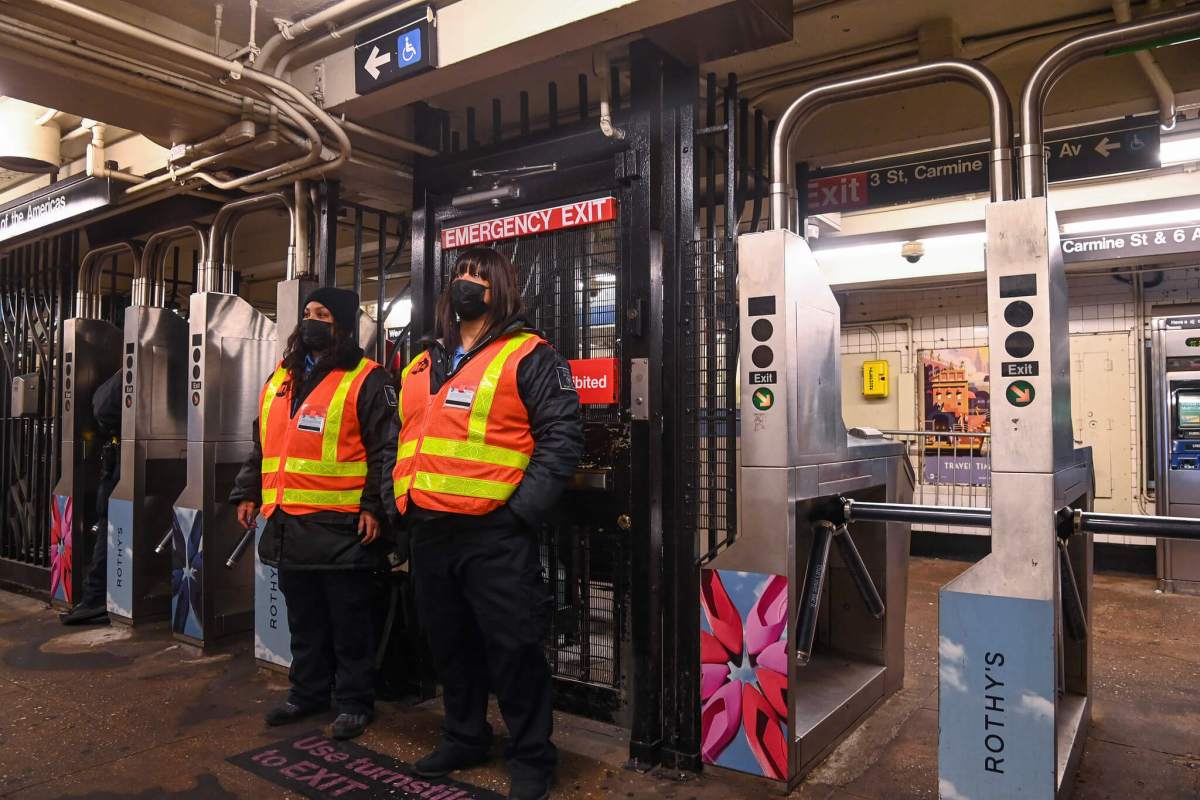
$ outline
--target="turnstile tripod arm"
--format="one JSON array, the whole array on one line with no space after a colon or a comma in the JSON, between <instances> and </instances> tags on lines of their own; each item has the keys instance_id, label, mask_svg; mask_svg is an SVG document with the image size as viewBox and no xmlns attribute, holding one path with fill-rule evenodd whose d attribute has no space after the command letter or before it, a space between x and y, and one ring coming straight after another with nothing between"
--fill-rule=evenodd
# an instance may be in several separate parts
<instances>
[{"instance_id":1,"label":"turnstile tripod arm","mask_svg":"<svg viewBox=\"0 0 1200 800\"><path fill-rule=\"evenodd\" d=\"M255 528L249 528L244 534L231 553L225 564L227 568L232 569L240 559L255 534Z\"/></svg>"},{"instance_id":2,"label":"turnstile tripod arm","mask_svg":"<svg viewBox=\"0 0 1200 800\"><path fill-rule=\"evenodd\" d=\"M877 619L881 619L885 613L885 605L846 525L842 525L835 532L834 540L849 572L870 614Z\"/></svg>"},{"instance_id":3,"label":"turnstile tripod arm","mask_svg":"<svg viewBox=\"0 0 1200 800\"><path fill-rule=\"evenodd\" d=\"M166 548L171 539L174 528L169 528L160 542L156 546L153 551L157 554L161 554Z\"/></svg>"}]
</instances>

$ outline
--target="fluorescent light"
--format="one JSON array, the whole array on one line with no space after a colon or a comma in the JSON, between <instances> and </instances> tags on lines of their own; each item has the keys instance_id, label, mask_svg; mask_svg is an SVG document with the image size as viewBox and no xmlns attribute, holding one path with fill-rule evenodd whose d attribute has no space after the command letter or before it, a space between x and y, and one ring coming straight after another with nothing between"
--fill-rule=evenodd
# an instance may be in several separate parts
<instances>
[{"instance_id":1,"label":"fluorescent light","mask_svg":"<svg viewBox=\"0 0 1200 800\"><path fill-rule=\"evenodd\" d=\"M910 262L901 255L902 240L856 245L824 247L813 253L828 283L834 287L871 283L883 283L920 278L960 275L983 272L985 268L985 250L986 234L983 230L968 233L920 239L925 253L917 262Z\"/></svg>"},{"instance_id":2,"label":"fluorescent light","mask_svg":"<svg viewBox=\"0 0 1200 800\"><path fill-rule=\"evenodd\" d=\"M1060 227L1062 234L1079 234L1106 231L1116 231L1146 227L1160 227L1166 225L1200 223L1200 207L1175 211L1169 211L1064 223Z\"/></svg>"},{"instance_id":3,"label":"fluorescent light","mask_svg":"<svg viewBox=\"0 0 1200 800\"><path fill-rule=\"evenodd\" d=\"M600 273L593 276L593 280L598 283L613 284L616 282L616 275L609 273Z\"/></svg>"},{"instance_id":4,"label":"fluorescent light","mask_svg":"<svg viewBox=\"0 0 1200 800\"><path fill-rule=\"evenodd\" d=\"M1160 144L1160 163L1164 166L1182 163L1200 161L1200 136L1192 136L1190 137L1172 137L1164 138Z\"/></svg>"},{"instance_id":5,"label":"fluorescent light","mask_svg":"<svg viewBox=\"0 0 1200 800\"><path fill-rule=\"evenodd\" d=\"M390 329L397 329L402 328L409 324L411 320L411 316L412 306L410 298L404 297L396 301L389 312L385 324L385 328Z\"/></svg>"}]
</instances>

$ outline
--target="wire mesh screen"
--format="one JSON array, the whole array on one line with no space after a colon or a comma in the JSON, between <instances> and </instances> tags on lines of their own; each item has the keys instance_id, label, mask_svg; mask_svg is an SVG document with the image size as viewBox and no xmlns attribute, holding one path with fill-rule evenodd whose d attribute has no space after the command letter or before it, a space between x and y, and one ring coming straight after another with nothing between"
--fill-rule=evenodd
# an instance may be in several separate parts
<instances>
[{"instance_id":1,"label":"wire mesh screen","mask_svg":"<svg viewBox=\"0 0 1200 800\"><path fill-rule=\"evenodd\" d=\"M555 677L613 690L620 686L621 634L625 627L628 591L623 537L604 522L616 517L608 507L612 496L602 492L565 500L556 522L544 526L540 534L541 559L555 603L545 651ZM622 272L619 222L615 220L592 225L503 240L489 245L510 257L516 269L528 322L568 359L622 358L617 332L617 309L622 307ZM581 467L612 470L623 456L627 433L617 405L583 405L585 453ZM440 286L449 280L461 249L442 250L437 278Z\"/></svg>"},{"instance_id":2,"label":"wire mesh screen","mask_svg":"<svg viewBox=\"0 0 1200 800\"><path fill-rule=\"evenodd\" d=\"M69 272L66 267L75 257L75 239L70 234L17 248L0 256L0 558L37 567L48 566L51 495L58 474L59 434L56 404L61 392L57 389L61 327Z\"/></svg>"},{"instance_id":3,"label":"wire mesh screen","mask_svg":"<svg viewBox=\"0 0 1200 800\"><path fill-rule=\"evenodd\" d=\"M690 515L700 538L700 551L710 556L736 534L737 416L737 337L738 315L736 292L736 251L721 237L695 239L691 244L690 275L683 276L682 308L683 340L683 462L685 470L684 494L681 513Z\"/></svg>"}]
</instances>

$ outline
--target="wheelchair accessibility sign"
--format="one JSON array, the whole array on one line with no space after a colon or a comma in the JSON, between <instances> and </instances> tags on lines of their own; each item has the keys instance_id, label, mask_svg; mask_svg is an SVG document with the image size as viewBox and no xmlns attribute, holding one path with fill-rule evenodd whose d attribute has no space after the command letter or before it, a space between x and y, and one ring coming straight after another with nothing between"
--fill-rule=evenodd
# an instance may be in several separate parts
<instances>
[{"instance_id":1,"label":"wheelchair accessibility sign","mask_svg":"<svg viewBox=\"0 0 1200 800\"><path fill-rule=\"evenodd\" d=\"M436 17L432 6L423 6L390 16L366 29L356 37L354 54L356 93L365 94L436 67Z\"/></svg>"}]
</instances>

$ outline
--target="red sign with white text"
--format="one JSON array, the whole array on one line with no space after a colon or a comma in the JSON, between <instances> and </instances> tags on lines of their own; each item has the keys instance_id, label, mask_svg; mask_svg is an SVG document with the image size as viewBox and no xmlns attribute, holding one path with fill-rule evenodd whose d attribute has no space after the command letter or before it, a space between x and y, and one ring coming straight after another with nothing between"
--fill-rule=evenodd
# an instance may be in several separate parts
<instances>
[{"instance_id":1,"label":"red sign with white text","mask_svg":"<svg viewBox=\"0 0 1200 800\"><path fill-rule=\"evenodd\" d=\"M478 245L505 239L594 224L612 220L616 217L617 203L616 198L611 196L582 201L443 229L441 233L441 245L445 250Z\"/></svg>"},{"instance_id":2,"label":"red sign with white text","mask_svg":"<svg viewBox=\"0 0 1200 800\"><path fill-rule=\"evenodd\" d=\"M617 386L618 358L594 358L569 361L575 388L579 395L581 404L614 404L618 401Z\"/></svg>"}]
</instances>

